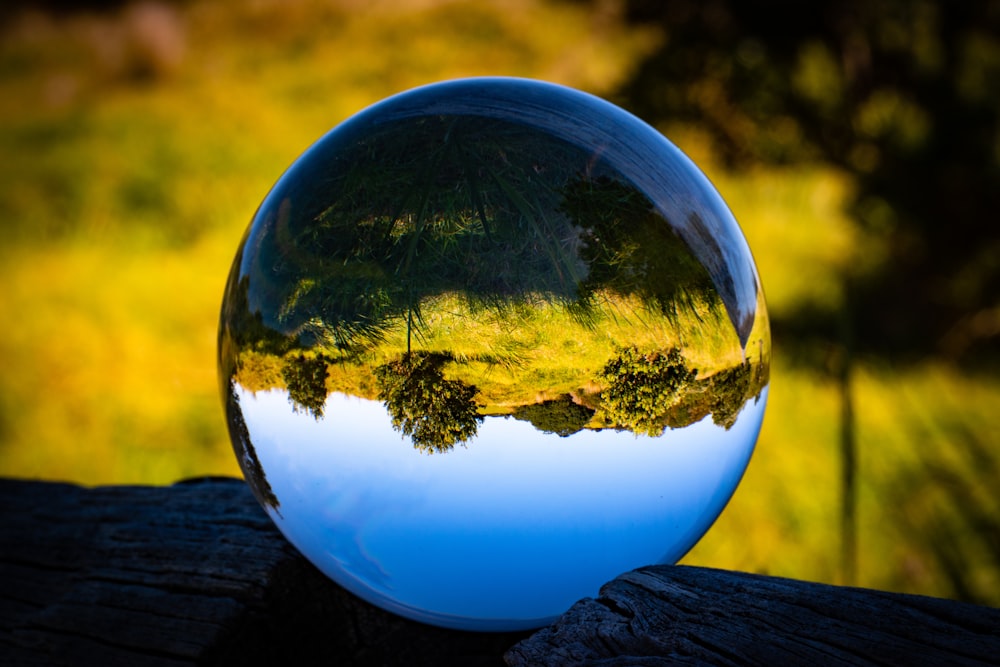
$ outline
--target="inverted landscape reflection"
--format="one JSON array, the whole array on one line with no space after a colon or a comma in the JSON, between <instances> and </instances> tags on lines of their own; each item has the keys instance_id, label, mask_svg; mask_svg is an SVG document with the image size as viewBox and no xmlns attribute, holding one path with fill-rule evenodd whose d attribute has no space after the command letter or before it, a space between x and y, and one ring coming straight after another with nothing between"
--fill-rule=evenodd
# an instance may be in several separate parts
<instances>
[{"instance_id":1,"label":"inverted landscape reflection","mask_svg":"<svg viewBox=\"0 0 1000 667\"><path fill-rule=\"evenodd\" d=\"M701 172L662 136L624 111L591 96L549 84L513 79L476 79L438 84L390 98L340 125L306 152L279 180L259 208L237 252L226 288L219 331L220 382L234 448L250 487L286 536L328 576L366 599L416 620L469 630L509 630L542 625L619 573L645 564L676 561L701 537L729 500L751 456L766 405L770 360L770 331L762 292L749 249L729 210Z\"/></svg>"}]
</instances>

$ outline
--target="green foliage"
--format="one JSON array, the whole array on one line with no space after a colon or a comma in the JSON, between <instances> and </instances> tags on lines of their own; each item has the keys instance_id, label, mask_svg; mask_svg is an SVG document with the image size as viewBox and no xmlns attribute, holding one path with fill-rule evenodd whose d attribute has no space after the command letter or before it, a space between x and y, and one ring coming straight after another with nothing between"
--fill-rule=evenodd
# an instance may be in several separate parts
<instances>
[{"instance_id":1,"label":"green foliage","mask_svg":"<svg viewBox=\"0 0 1000 667\"><path fill-rule=\"evenodd\" d=\"M728 429L734 425L737 417L751 394L751 387L753 379L753 370L748 362L735 367L721 371L712 376L709 381L710 389L706 392L709 397L709 408L712 415L713 423Z\"/></svg>"},{"instance_id":2,"label":"green foliage","mask_svg":"<svg viewBox=\"0 0 1000 667\"><path fill-rule=\"evenodd\" d=\"M240 353L236 363L237 369L229 376L244 389L253 392L264 391L274 388L286 389L284 374L285 361L282 357L266 354L251 350L246 350Z\"/></svg>"},{"instance_id":3,"label":"green foliage","mask_svg":"<svg viewBox=\"0 0 1000 667\"><path fill-rule=\"evenodd\" d=\"M661 435L665 429L667 413L686 389L695 381L697 371L688 367L678 347L643 354L635 347L628 347L621 350L618 355L607 363L601 371L600 377L608 384L601 394L601 411L606 420L617 427L628 429L638 434L653 436Z\"/></svg>"},{"instance_id":4,"label":"green foliage","mask_svg":"<svg viewBox=\"0 0 1000 667\"><path fill-rule=\"evenodd\" d=\"M649 122L700 128L731 166L765 163L795 166L822 163L850 177L843 205L864 237L842 269L842 304L811 303L786 316L796 345L815 336L820 347L842 338L845 320L857 323L851 344L862 351L902 362L945 353L951 360L976 351L1000 360L996 305L1000 299L1000 230L990 223L1000 206L1000 87L991 84L1000 76L1000 15L994 3L935 0L822 0L806 4L721 0L708 7L698 0L627 0L628 16L639 25L660 27L668 36L640 65L618 99Z\"/></svg>"},{"instance_id":5,"label":"green foliage","mask_svg":"<svg viewBox=\"0 0 1000 667\"><path fill-rule=\"evenodd\" d=\"M323 416L323 411L327 396L326 379L328 374L327 367L327 359L321 355L314 357L308 357L302 353L285 359L285 363L282 370L282 376L288 391L289 399L295 411L303 410L312 415L318 422Z\"/></svg>"},{"instance_id":6,"label":"green foliage","mask_svg":"<svg viewBox=\"0 0 1000 667\"><path fill-rule=\"evenodd\" d=\"M458 380L444 379L442 367L448 357L440 354L412 353L376 368L375 373L380 398L389 412L394 428L411 438L415 447L427 453L442 453L474 437L483 418L474 399L477 389Z\"/></svg>"},{"instance_id":7,"label":"green foliage","mask_svg":"<svg viewBox=\"0 0 1000 667\"><path fill-rule=\"evenodd\" d=\"M708 271L665 219L654 211L652 203L638 190L622 182L605 177L594 179L577 178L566 184L561 208L582 231L582 256L590 269L580 291L587 298L593 298L595 292L608 290L625 295L638 295L645 303L676 320L681 312L696 309L699 303L719 303L719 295Z\"/></svg>"},{"instance_id":8,"label":"green foliage","mask_svg":"<svg viewBox=\"0 0 1000 667\"><path fill-rule=\"evenodd\" d=\"M564 438L585 428L594 416L594 411L573 401L571 396L567 394L557 399L523 405L517 407L512 414L516 419L528 421L538 430L548 433L554 433Z\"/></svg>"}]
</instances>

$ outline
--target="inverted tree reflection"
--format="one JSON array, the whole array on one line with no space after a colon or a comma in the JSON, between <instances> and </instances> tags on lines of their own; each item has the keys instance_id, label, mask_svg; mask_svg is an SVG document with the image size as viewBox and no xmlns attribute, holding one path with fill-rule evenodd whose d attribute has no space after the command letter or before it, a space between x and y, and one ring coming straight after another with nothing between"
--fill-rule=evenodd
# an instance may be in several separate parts
<instances>
[{"instance_id":1,"label":"inverted tree reflection","mask_svg":"<svg viewBox=\"0 0 1000 667\"><path fill-rule=\"evenodd\" d=\"M290 401L295 411L304 411L313 416L317 421L323 417L323 411L328 393L326 385L327 371L327 359L322 355L308 357L302 353L286 358L281 372L286 385Z\"/></svg>"},{"instance_id":2,"label":"inverted tree reflection","mask_svg":"<svg viewBox=\"0 0 1000 667\"><path fill-rule=\"evenodd\" d=\"M561 437L567 437L584 429L591 421L595 413L593 409L577 401L568 393L559 398L518 406L513 411L512 416L520 420L528 421L538 430L545 433L554 433Z\"/></svg>"},{"instance_id":3,"label":"inverted tree reflection","mask_svg":"<svg viewBox=\"0 0 1000 667\"><path fill-rule=\"evenodd\" d=\"M607 292L641 298L646 305L676 319L681 313L695 310L701 302L713 303L719 300L718 292L706 268L666 220L654 210L652 202L640 191L627 183L604 176L594 179L580 176L570 180L562 190L564 196L559 207L581 231L580 255L588 267L587 277L578 288L581 303L591 304L595 294Z\"/></svg>"},{"instance_id":4,"label":"inverted tree reflection","mask_svg":"<svg viewBox=\"0 0 1000 667\"><path fill-rule=\"evenodd\" d=\"M332 368L340 378L354 377L354 390L341 385L338 391L384 402L394 429L411 438L415 446L425 452L444 452L475 437L485 414L509 415L532 424L537 430L566 437L585 429L613 428L655 438L666 430L683 428L710 416L717 426L730 429L749 400L758 398L770 379L766 363L746 361L703 376L690 365L678 347L643 349L633 346L622 348L602 366L594 378L580 375L576 384L590 386L549 399L504 406L488 400L481 388L463 379L470 377L469 364L446 352L413 352L374 367L333 362L323 355L288 354L283 358L258 354L246 355L234 384L252 392L276 388L286 391L293 410L322 420ZM364 389L368 377L374 382L371 391ZM543 367L532 371L544 373Z\"/></svg>"},{"instance_id":5,"label":"inverted tree reflection","mask_svg":"<svg viewBox=\"0 0 1000 667\"><path fill-rule=\"evenodd\" d=\"M375 369L375 376L379 394L390 416L393 428L411 438L415 447L427 453L439 453L449 451L457 444L468 441L475 436L483 418L478 412L478 406L474 399L478 389L459 380L446 380L441 368L450 357L440 354L414 353L405 355Z\"/></svg>"},{"instance_id":6,"label":"inverted tree reflection","mask_svg":"<svg viewBox=\"0 0 1000 667\"><path fill-rule=\"evenodd\" d=\"M642 435L657 436L664 432L666 425L666 413L694 383L697 373L695 369L688 368L679 349L674 348L646 353L642 353L634 347L627 347L607 363L601 371L601 378L608 384L601 394L601 410L607 420L614 425Z\"/></svg>"}]
</instances>

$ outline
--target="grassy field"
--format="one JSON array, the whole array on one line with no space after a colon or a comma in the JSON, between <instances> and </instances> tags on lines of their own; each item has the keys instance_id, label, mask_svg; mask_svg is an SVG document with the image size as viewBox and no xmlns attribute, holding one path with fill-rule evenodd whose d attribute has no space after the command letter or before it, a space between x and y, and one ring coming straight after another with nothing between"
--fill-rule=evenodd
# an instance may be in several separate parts
<instances>
[{"instance_id":1,"label":"grassy field","mask_svg":"<svg viewBox=\"0 0 1000 667\"><path fill-rule=\"evenodd\" d=\"M216 329L224 282L243 229L271 184L299 153L338 121L388 94L435 80L475 74L509 74L549 79L601 94L610 92L656 35L626 32L613 15L590 15L577 5L535 0L377 2L363 13L356 2L234 2L216 0L175 8L149 4L115 13L54 18L35 12L14 18L0 37L0 214L4 231L0 300L0 475L84 482L166 484L191 475L239 474L225 431L215 369ZM936 365L896 369L870 362L859 367L853 384L860 462L859 585L1000 603L999 501L999 382ZM727 511L685 562L825 581L839 580L839 387L826 375L791 365L776 346L768 411L754 460ZM757 258L772 314L786 313L803 303L839 304L843 267L879 260L879 247L861 236L839 209L850 184L820 169L764 170L732 174L716 166L700 138L680 128L667 128L671 137L706 169L739 218Z\"/></svg>"}]
</instances>

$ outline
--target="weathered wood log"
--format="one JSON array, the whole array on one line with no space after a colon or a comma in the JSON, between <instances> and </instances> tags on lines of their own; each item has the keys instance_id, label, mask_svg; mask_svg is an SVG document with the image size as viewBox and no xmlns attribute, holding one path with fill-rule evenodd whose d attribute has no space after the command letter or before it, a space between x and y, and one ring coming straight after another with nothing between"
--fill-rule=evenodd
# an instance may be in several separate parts
<instances>
[{"instance_id":1,"label":"weathered wood log","mask_svg":"<svg viewBox=\"0 0 1000 667\"><path fill-rule=\"evenodd\" d=\"M624 574L602 588L598 599L584 599L574 605L556 623L514 646L504 657L510 667L577 666L610 667L669 665L994 665L1000 664L1000 609L928 597L833 586L758 575L683 566L651 566Z\"/></svg>"},{"instance_id":2,"label":"weathered wood log","mask_svg":"<svg viewBox=\"0 0 1000 667\"><path fill-rule=\"evenodd\" d=\"M0 665L241 665L268 664L409 665L527 665L820 664L1000 664L1000 610L950 601L690 567L654 566L627 573L603 587L600 598L581 600L553 625L536 633L477 634L439 629L400 618L365 603L325 578L282 538L241 481L213 479L162 487L104 487L89 489L63 484L0 480Z\"/></svg>"},{"instance_id":3,"label":"weathered wood log","mask_svg":"<svg viewBox=\"0 0 1000 667\"><path fill-rule=\"evenodd\" d=\"M163 487L102 487L90 489L64 484L0 480L0 665L135 665L139 666L296 664L359 665L503 665L502 652L529 633L483 634L444 630L405 620L367 604L328 580L283 539L241 480L214 479Z\"/></svg>"}]
</instances>

